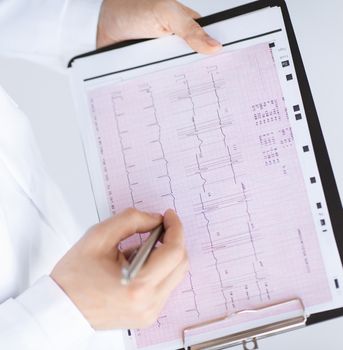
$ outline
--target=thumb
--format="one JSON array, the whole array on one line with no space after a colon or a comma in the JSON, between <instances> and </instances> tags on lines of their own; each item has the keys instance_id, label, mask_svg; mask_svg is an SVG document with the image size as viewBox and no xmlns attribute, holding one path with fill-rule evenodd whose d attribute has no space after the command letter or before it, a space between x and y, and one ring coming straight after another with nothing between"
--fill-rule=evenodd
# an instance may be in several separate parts
<instances>
[{"instance_id":1,"label":"thumb","mask_svg":"<svg viewBox=\"0 0 343 350\"><path fill-rule=\"evenodd\" d=\"M130 236L136 233L144 233L152 230L163 222L163 216L159 214L143 212L133 208L129 208L119 214L104 221L97 225L97 231L99 231L102 238L101 241L102 248L106 251L111 250L121 241Z\"/></svg>"},{"instance_id":2,"label":"thumb","mask_svg":"<svg viewBox=\"0 0 343 350\"><path fill-rule=\"evenodd\" d=\"M209 54L217 52L221 48L221 44L216 40L208 35L204 30L192 17L198 17L196 12L185 7L180 5L179 3L175 2L175 6L174 10L170 10L166 13L164 15L168 22L168 26L171 32L172 32L184 39L192 49L200 53Z\"/></svg>"}]
</instances>

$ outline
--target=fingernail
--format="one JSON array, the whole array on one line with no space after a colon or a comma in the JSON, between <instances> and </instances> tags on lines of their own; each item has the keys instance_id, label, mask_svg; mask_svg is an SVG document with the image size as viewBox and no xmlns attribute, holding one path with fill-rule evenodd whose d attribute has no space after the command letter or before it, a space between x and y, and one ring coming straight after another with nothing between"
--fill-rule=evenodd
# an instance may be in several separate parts
<instances>
[{"instance_id":1,"label":"fingernail","mask_svg":"<svg viewBox=\"0 0 343 350\"><path fill-rule=\"evenodd\" d=\"M152 217L160 219L162 215L159 213L150 213L148 214L152 216Z\"/></svg>"},{"instance_id":2,"label":"fingernail","mask_svg":"<svg viewBox=\"0 0 343 350\"><path fill-rule=\"evenodd\" d=\"M208 44L209 45L213 47L220 47L222 46L220 42L213 38L209 36L208 36L206 40L206 41Z\"/></svg>"}]
</instances>

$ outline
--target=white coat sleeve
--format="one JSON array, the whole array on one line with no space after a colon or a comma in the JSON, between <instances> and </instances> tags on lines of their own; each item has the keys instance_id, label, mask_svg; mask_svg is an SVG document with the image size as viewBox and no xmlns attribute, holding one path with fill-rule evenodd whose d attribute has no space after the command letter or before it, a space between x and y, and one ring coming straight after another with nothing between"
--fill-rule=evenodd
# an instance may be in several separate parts
<instances>
[{"instance_id":1,"label":"white coat sleeve","mask_svg":"<svg viewBox=\"0 0 343 350\"><path fill-rule=\"evenodd\" d=\"M102 0L55 0L51 1L41 0L11 0L9 1L0 1L0 54L4 56L19 57L28 59L44 63L56 62L65 63L75 55L89 51L94 50L96 46L96 40L98 19Z\"/></svg>"},{"instance_id":2,"label":"white coat sleeve","mask_svg":"<svg viewBox=\"0 0 343 350\"><path fill-rule=\"evenodd\" d=\"M0 349L13 350L41 350L54 349L58 350L77 349L83 349L87 344L90 338L94 334L93 330L77 308L50 277L44 276L22 294L15 299L9 299L0 305Z\"/></svg>"}]
</instances>

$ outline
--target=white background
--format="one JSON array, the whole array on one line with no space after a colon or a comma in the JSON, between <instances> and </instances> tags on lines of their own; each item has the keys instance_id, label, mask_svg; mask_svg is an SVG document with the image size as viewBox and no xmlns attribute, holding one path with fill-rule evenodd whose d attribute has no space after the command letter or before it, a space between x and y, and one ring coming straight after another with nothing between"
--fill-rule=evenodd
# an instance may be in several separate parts
<instances>
[{"instance_id":1,"label":"white background","mask_svg":"<svg viewBox=\"0 0 343 350\"><path fill-rule=\"evenodd\" d=\"M34 130L49 172L61 188L70 204L72 210L84 229L95 223L97 219L76 122L67 72L54 70L28 62L0 57L0 84L4 86L32 121ZM341 196L343 192L343 162L341 153L343 149L343 27L343 0L286 0L288 5L307 72ZM264 350L343 349L343 317L301 330L264 340L259 342L260 348ZM192 7L204 15L229 8L247 2L243 0L183 0L182 2ZM111 348L99 344L99 349ZM120 350L113 344L112 350ZM103 338L111 338L110 333Z\"/></svg>"}]
</instances>

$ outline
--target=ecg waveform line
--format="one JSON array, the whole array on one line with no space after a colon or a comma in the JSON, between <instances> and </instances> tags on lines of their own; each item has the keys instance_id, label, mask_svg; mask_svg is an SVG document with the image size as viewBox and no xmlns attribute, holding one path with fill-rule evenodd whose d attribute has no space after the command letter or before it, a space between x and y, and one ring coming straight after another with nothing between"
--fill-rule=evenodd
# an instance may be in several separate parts
<instances>
[{"instance_id":1,"label":"ecg waveform line","mask_svg":"<svg viewBox=\"0 0 343 350\"><path fill-rule=\"evenodd\" d=\"M161 137L161 128L160 124L158 120L154 97L151 87L149 85L141 91L148 94L151 100L151 105L147 106L153 111L154 121L152 125L158 127L158 142L160 146L161 156L158 160L163 160L165 164L165 169L166 171L164 175L160 175L159 177L167 177L169 182L169 193L162 195L163 196L170 196L172 199L172 207L177 213L176 199L173 192L172 179L169 172L169 163L166 157ZM191 272L188 272L188 276L190 285L190 289L188 291L192 294L194 302L194 308L187 311L195 311L199 318L200 314L197 304L195 291L193 287L192 280L192 276ZM161 327L160 318L166 318L166 315L162 315L157 321L157 325L159 328Z\"/></svg>"}]
</instances>

